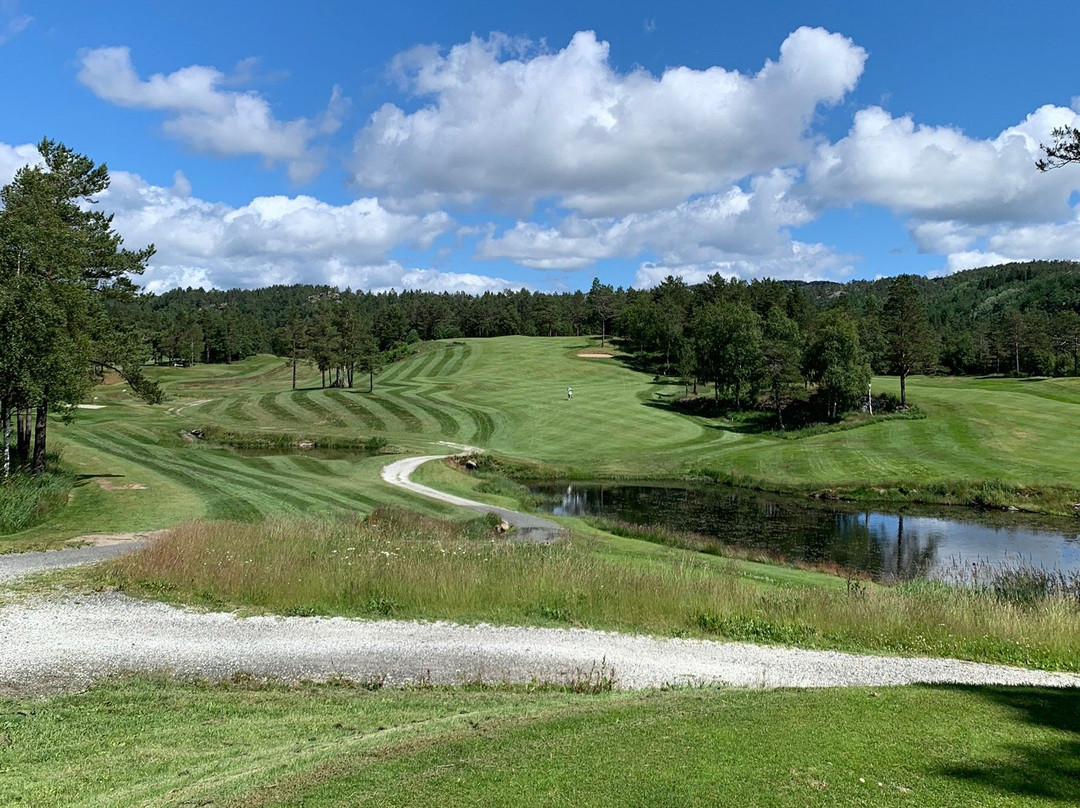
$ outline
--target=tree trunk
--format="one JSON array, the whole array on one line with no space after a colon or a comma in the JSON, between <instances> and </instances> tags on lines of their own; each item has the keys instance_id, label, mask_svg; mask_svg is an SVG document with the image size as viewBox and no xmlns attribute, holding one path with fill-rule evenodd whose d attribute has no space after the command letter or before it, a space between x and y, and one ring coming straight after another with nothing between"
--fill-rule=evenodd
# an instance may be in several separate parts
<instances>
[{"instance_id":1,"label":"tree trunk","mask_svg":"<svg viewBox=\"0 0 1080 808\"><path fill-rule=\"evenodd\" d=\"M2 477L5 481L10 478L11 470L11 460L10 441L11 425L10 408L5 400L0 405L0 429L2 429Z\"/></svg>"},{"instance_id":2,"label":"tree trunk","mask_svg":"<svg viewBox=\"0 0 1080 808\"><path fill-rule=\"evenodd\" d=\"M901 372L899 376L900 382L900 405L902 409L906 407L906 373Z\"/></svg>"},{"instance_id":3,"label":"tree trunk","mask_svg":"<svg viewBox=\"0 0 1080 808\"><path fill-rule=\"evenodd\" d=\"M44 473L46 469L46 449L48 406L48 399L43 399L36 409L32 471L33 475L38 476Z\"/></svg>"},{"instance_id":4,"label":"tree trunk","mask_svg":"<svg viewBox=\"0 0 1080 808\"><path fill-rule=\"evenodd\" d=\"M29 458L30 438L30 422L29 409L20 405L17 410L17 421L16 426L17 430L16 443L15 461L17 465L24 466L27 464Z\"/></svg>"},{"instance_id":5,"label":"tree trunk","mask_svg":"<svg viewBox=\"0 0 1080 808\"><path fill-rule=\"evenodd\" d=\"M369 393L373 393L374 385L373 380L374 372L372 369L369 376Z\"/></svg>"},{"instance_id":6,"label":"tree trunk","mask_svg":"<svg viewBox=\"0 0 1080 808\"><path fill-rule=\"evenodd\" d=\"M296 390L297 366L297 360L294 354L292 361L292 390Z\"/></svg>"}]
</instances>

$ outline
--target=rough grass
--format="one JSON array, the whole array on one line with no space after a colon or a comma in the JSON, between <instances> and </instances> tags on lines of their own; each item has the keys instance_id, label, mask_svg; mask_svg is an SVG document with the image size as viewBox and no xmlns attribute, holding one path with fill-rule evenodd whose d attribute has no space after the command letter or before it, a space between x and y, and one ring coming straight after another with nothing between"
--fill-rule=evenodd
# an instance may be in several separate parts
<instances>
[{"instance_id":1,"label":"rough grass","mask_svg":"<svg viewBox=\"0 0 1080 808\"><path fill-rule=\"evenodd\" d=\"M1080 802L1080 693L1068 690L928 687L790 691L679 690L659 693L583 696L544 690L379 690L371 683L290 687L242 679L215 685L143 679L107 683L75 696L0 700L0 804L49 808L200 805L337 807L342 805L641 806L694 805L829 806L1060 806Z\"/></svg>"},{"instance_id":2,"label":"rough grass","mask_svg":"<svg viewBox=\"0 0 1080 808\"><path fill-rule=\"evenodd\" d=\"M994 597L994 592L926 583L887 587L856 583L848 587L788 586L743 575L736 562L671 550L639 564L604 555L586 541L544 546L511 543L486 532L483 521L460 525L382 509L363 522L304 522L283 519L258 524L197 522L180 527L142 552L111 562L100 575L98 584L213 607L260 609L283 614L327 614L577 626L677 636L689 635L859 651L942 656L1080 671L1080 609L1074 601L1052 598L1020 603Z\"/></svg>"},{"instance_id":3,"label":"rough grass","mask_svg":"<svg viewBox=\"0 0 1080 808\"><path fill-rule=\"evenodd\" d=\"M46 519L51 514L65 505L75 481L73 476L67 473L50 471L36 477L25 473L16 473L5 481L0 481L0 535L13 533L24 530Z\"/></svg>"}]
</instances>

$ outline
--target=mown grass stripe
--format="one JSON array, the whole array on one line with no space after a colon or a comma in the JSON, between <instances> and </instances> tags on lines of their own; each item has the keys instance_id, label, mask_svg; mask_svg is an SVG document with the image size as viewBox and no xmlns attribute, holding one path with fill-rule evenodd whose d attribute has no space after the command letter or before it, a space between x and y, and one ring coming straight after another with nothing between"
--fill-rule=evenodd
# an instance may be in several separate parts
<instances>
[{"instance_id":1,"label":"mown grass stripe","mask_svg":"<svg viewBox=\"0 0 1080 808\"><path fill-rule=\"evenodd\" d=\"M402 402L407 403L428 414L439 426L441 436L446 437L456 436L460 430L460 425L456 419L446 411L435 404L431 404L413 396L398 395Z\"/></svg>"},{"instance_id":2,"label":"mown grass stripe","mask_svg":"<svg viewBox=\"0 0 1080 808\"><path fill-rule=\"evenodd\" d=\"M246 408L250 401L250 397L246 395L238 396L225 408L224 415L237 421L250 422L257 420L254 416L247 412Z\"/></svg>"},{"instance_id":3,"label":"mown grass stripe","mask_svg":"<svg viewBox=\"0 0 1080 808\"><path fill-rule=\"evenodd\" d=\"M401 377L400 381L411 381L420 376L428 376L427 369L434 364L438 357L438 351L429 350L412 360L411 365Z\"/></svg>"},{"instance_id":4,"label":"mown grass stripe","mask_svg":"<svg viewBox=\"0 0 1080 808\"><path fill-rule=\"evenodd\" d=\"M296 415L281 405L277 398L283 393L267 393L260 397L258 403L258 407L275 421L288 423L298 421Z\"/></svg>"},{"instance_id":5,"label":"mown grass stripe","mask_svg":"<svg viewBox=\"0 0 1080 808\"><path fill-rule=\"evenodd\" d=\"M263 514L253 503L212 483L207 477L181 464L174 463L162 464L142 446L131 446L114 436L108 439L86 434L80 436L80 442L99 451L117 456L136 464L151 467L158 473L179 485L197 493L206 503L206 519L234 519L238 521L252 521L262 518Z\"/></svg>"},{"instance_id":6,"label":"mown grass stripe","mask_svg":"<svg viewBox=\"0 0 1080 808\"><path fill-rule=\"evenodd\" d=\"M446 367L449 362L455 353L454 347L444 345L438 350L439 359L432 368L429 374L430 378L437 378L444 375Z\"/></svg>"},{"instance_id":7,"label":"mown grass stripe","mask_svg":"<svg viewBox=\"0 0 1080 808\"><path fill-rule=\"evenodd\" d=\"M407 432L416 434L423 431L422 421L416 415L395 402L391 396L384 394L371 396L366 400L381 407L393 417L399 421Z\"/></svg>"},{"instance_id":8,"label":"mown grass stripe","mask_svg":"<svg viewBox=\"0 0 1080 808\"><path fill-rule=\"evenodd\" d=\"M475 423L476 427L475 431L470 439L471 442L479 446L484 447L490 442L495 430L495 423L493 418L487 413L476 408L468 408L462 408Z\"/></svg>"},{"instance_id":9,"label":"mown grass stripe","mask_svg":"<svg viewBox=\"0 0 1080 808\"><path fill-rule=\"evenodd\" d=\"M324 405L313 399L311 391L302 391L298 390L293 392L291 397L294 402L311 414L317 419L317 423L323 423L334 426L347 426L334 412Z\"/></svg>"},{"instance_id":10,"label":"mown grass stripe","mask_svg":"<svg viewBox=\"0 0 1080 808\"><path fill-rule=\"evenodd\" d=\"M368 430L377 431L385 431L386 427L384 421L370 409L364 405L363 400L357 391L344 391L335 389L327 391L326 395L327 399L337 402L347 409L349 413L360 420Z\"/></svg>"},{"instance_id":11,"label":"mown grass stripe","mask_svg":"<svg viewBox=\"0 0 1080 808\"><path fill-rule=\"evenodd\" d=\"M443 370L444 375L449 376L453 376L459 374L465 366L466 362L471 356L473 349L468 343L454 343L452 347L455 349L453 359Z\"/></svg>"}]
</instances>

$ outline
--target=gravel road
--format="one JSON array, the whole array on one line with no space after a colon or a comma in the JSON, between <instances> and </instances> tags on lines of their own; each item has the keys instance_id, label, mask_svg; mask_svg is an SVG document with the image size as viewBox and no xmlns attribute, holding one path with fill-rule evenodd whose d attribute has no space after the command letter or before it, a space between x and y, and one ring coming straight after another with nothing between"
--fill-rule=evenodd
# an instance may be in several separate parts
<instances>
[{"instance_id":1,"label":"gravel road","mask_svg":"<svg viewBox=\"0 0 1080 808\"><path fill-rule=\"evenodd\" d=\"M435 683L568 682L601 675L613 677L617 688L636 689L668 685L709 684L749 687L885 686L920 682L1080 687L1080 676L942 659L880 657L697 640L652 638L588 630L457 625L443 622L365 621L337 618L238 616L137 600L115 592L82 595L26 596L0 606L0 692L43 692L82 687L111 674L134 671L220 679L241 672L293 681L343 677L359 681L380 680L391 686L424 681ZM0 585L34 571L96 560L134 548L131 543L44 553L0 556ZM494 510L506 519L526 516L443 494L408 481L408 473L428 458L413 458L388 465L383 477L413 490L464 506ZM559 528L551 522L536 528Z\"/></svg>"},{"instance_id":2,"label":"gravel road","mask_svg":"<svg viewBox=\"0 0 1080 808\"><path fill-rule=\"evenodd\" d=\"M61 689L84 686L111 673L126 671L152 672L220 679L241 672L290 680L322 680L339 676L360 681L380 679L390 686L427 680L433 683L567 681L602 672L613 674L618 688L634 689L676 684L719 684L748 687L882 686L918 682L995 683L1080 687L1080 677L950 660L889 658L683 639L662 639L586 630L456 625L442 622L358 621L341 618L267 617L203 612L136 600L114 592L9 604L0 610L0 690Z\"/></svg>"}]
</instances>

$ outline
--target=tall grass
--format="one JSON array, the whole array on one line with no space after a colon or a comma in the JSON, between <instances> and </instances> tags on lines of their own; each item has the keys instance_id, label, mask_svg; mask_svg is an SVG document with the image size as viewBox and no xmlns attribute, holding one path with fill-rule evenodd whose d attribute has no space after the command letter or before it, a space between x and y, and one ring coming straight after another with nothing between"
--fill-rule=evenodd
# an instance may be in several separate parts
<instances>
[{"instance_id":1,"label":"tall grass","mask_svg":"<svg viewBox=\"0 0 1080 808\"><path fill-rule=\"evenodd\" d=\"M6 481L0 482L0 535L17 532L32 526L44 520L50 512L64 505L74 484L74 478L66 473L50 471L38 476L20 473L15 474Z\"/></svg>"},{"instance_id":2,"label":"tall grass","mask_svg":"<svg viewBox=\"0 0 1080 808\"><path fill-rule=\"evenodd\" d=\"M112 563L102 582L138 592L221 607L246 607L292 615L326 614L583 626L676 636L719 636L731 639L861 651L940 655L1080 671L1080 609L1074 601L1052 598L1025 605L995 597L992 592L923 581L891 588L859 584L846 588L766 585L740 576L733 562L676 551L649 564L631 564L601 557L581 541L545 546L512 543L490 533L482 519L464 526L383 508L362 522L277 520L263 523L195 522L182 526L143 551Z\"/></svg>"}]
</instances>

